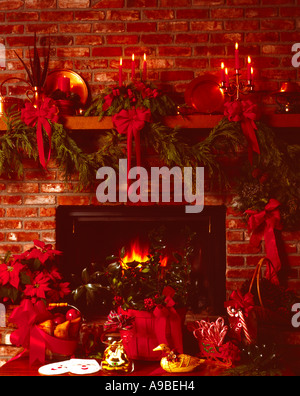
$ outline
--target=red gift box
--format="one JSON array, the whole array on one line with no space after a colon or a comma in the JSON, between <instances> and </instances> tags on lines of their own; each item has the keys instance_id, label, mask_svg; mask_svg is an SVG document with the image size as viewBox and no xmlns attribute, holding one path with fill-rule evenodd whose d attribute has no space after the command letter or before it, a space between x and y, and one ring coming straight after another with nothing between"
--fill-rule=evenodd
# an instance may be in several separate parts
<instances>
[{"instance_id":1,"label":"red gift box","mask_svg":"<svg viewBox=\"0 0 300 396\"><path fill-rule=\"evenodd\" d=\"M129 358L136 360L159 361L162 357L161 352L157 351L155 352L152 350L162 343L168 345L171 349L175 349L179 353L183 353L182 330L182 318L174 308L158 307L152 312L132 310L125 311L121 310L121 313L128 316L134 317L133 328L129 330L122 330L121 333L125 350Z\"/></svg>"}]
</instances>

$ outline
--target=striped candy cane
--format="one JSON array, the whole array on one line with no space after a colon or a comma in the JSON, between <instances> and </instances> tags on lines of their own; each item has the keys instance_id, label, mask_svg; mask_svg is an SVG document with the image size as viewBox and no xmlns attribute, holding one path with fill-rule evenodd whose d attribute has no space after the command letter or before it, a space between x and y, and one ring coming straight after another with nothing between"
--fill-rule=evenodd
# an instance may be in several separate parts
<instances>
[{"instance_id":1,"label":"striped candy cane","mask_svg":"<svg viewBox=\"0 0 300 396\"><path fill-rule=\"evenodd\" d=\"M237 310L230 308L232 307L227 307L227 312L229 316L234 317L239 317L239 321L241 326L242 327L248 344L252 344L253 342L253 340L248 329L242 310L235 311ZM238 324L238 325L240 329L239 322Z\"/></svg>"}]
</instances>

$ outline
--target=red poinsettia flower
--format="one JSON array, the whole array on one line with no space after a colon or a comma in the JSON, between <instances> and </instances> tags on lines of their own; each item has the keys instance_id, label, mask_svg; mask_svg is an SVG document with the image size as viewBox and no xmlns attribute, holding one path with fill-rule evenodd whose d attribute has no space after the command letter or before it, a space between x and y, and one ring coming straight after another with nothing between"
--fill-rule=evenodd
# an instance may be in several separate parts
<instances>
[{"instance_id":1,"label":"red poinsettia flower","mask_svg":"<svg viewBox=\"0 0 300 396\"><path fill-rule=\"evenodd\" d=\"M40 272L35 277L30 285L26 285L24 292L24 295L29 297L36 298L40 298L45 299L45 292L46 292L52 289L49 288L49 283L50 279L49 276L45 275L44 273Z\"/></svg>"},{"instance_id":2,"label":"red poinsettia flower","mask_svg":"<svg viewBox=\"0 0 300 396\"><path fill-rule=\"evenodd\" d=\"M57 268L56 267L52 267L51 271L48 274L49 278L54 282L59 281L62 279L62 275L59 273Z\"/></svg>"},{"instance_id":3,"label":"red poinsettia flower","mask_svg":"<svg viewBox=\"0 0 300 396\"><path fill-rule=\"evenodd\" d=\"M51 244L45 244L43 241L35 240L33 241L35 246L24 253L20 255L14 256L15 259L22 260L27 259L25 260L32 259L39 259L42 264L43 264L49 259L51 259L56 255L62 254L62 252L54 249L53 248Z\"/></svg>"},{"instance_id":4,"label":"red poinsettia flower","mask_svg":"<svg viewBox=\"0 0 300 396\"><path fill-rule=\"evenodd\" d=\"M24 268L24 266L16 261L15 262L11 262L7 264L1 264L0 267L0 283L3 285L9 284L17 289L18 288L20 279L19 278L20 271Z\"/></svg>"},{"instance_id":5,"label":"red poinsettia flower","mask_svg":"<svg viewBox=\"0 0 300 396\"><path fill-rule=\"evenodd\" d=\"M62 283L58 283L54 286L52 288L47 294L48 299L52 302L57 302L64 299L64 297L71 293L71 289L70 291L69 286L70 284L67 282L60 282Z\"/></svg>"}]
</instances>

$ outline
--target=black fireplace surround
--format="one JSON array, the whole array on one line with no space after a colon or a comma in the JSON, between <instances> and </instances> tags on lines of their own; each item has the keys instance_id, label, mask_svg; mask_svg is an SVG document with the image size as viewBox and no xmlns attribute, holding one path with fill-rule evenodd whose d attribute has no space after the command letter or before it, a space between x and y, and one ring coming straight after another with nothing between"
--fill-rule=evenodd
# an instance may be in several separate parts
<instances>
[{"instance_id":1,"label":"black fireplace surround","mask_svg":"<svg viewBox=\"0 0 300 396\"><path fill-rule=\"evenodd\" d=\"M179 237L184 227L188 227L196 233L196 254L192 264L192 281L197 291L197 297L188 308L192 309L196 314L209 307L210 312L217 315L222 313L226 296L226 237L225 224L226 210L225 206L206 206L201 214L186 214L184 206L163 206L159 205L145 206L119 206L58 206L56 216L56 228L57 248L63 252L60 269L67 280L72 273L80 274L83 268L94 262L101 267L107 265L106 258L117 253L124 246L129 246L133 239L138 238L142 243L146 243L150 231L164 225L167 231L169 248L175 251L180 242Z\"/></svg>"}]
</instances>

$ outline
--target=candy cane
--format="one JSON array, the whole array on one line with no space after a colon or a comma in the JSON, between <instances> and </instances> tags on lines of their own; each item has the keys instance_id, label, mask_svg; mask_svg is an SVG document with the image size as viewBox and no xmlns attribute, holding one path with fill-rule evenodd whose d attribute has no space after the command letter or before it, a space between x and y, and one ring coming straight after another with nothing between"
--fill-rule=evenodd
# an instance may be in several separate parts
<instances>
[{"instance_id":1,"label":"candy cane","mask_svg":"<svg viewBox=\"0 0 300 396\"><path fill-rule=\"evenodd\" d=\"M232 309L229 307L227 307L227 313L232 317L239 317L241 324L243 328L246 339L249 344L253 344L253 340L249 333L247 325L242 311L240 310L236 312L236 310Z\"/></svg>"},{"instance_id":2,"label":"candy cane","mask_svg":"<svg viewBox=\"0 0 300 396\"><path fill-rule=\"evenodd\" d=\"M245 336L247 340L248 343L251 344L252 344L253 341L248 330L248 328L246 324L246 322L242 311L239 311L239 316L244 330Z\"/></svg>"}]
</instances>

